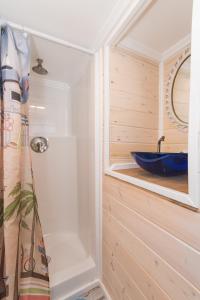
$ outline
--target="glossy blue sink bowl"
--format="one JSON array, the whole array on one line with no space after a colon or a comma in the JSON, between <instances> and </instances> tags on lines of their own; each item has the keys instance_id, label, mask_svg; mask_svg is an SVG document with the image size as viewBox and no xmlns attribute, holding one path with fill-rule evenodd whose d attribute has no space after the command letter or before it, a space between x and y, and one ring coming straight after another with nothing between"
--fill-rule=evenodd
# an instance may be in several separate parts
<instances>
[{"instance_id":1,"label":"glossy blue sink bowl","mask_svg":"<svg viewBox=\"0 0 200 300\"><path fill-rule=\"evenodd\" d=\"M188 154L186 153L170 153L148 152L131 152L132 157L134 158L137 163L141 168L154 174L167 177L168 176L176 176L180 175L187 174L188 170Z\"/></svg>"}]
</instances>

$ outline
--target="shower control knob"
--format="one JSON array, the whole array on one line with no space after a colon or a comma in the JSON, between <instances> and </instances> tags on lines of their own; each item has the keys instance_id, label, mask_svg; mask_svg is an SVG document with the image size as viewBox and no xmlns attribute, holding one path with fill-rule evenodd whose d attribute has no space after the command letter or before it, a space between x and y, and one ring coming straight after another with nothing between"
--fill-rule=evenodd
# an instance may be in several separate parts
<instances>
[{"instance_id":1,"label":"shower control knob","mask_svg":"<svg viewBox=\"0 0 200 300\"><path fill-rule=\"evenodd\" d=\"M32 150L37 153L41 153L45 152L48 148L49 147L48 140L47 138L43 137L35 137L31 139L30 145Z\"/></svg>"}]
</instances>

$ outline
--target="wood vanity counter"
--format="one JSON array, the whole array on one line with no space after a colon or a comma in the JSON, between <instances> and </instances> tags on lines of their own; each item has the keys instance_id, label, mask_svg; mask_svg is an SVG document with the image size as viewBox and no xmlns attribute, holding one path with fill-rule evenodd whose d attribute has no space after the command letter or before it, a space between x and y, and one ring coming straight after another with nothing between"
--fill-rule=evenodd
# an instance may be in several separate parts
<instances>
[{"instance_id":1,"label":"wood vanity counter","mask_svg":"<svg viewBox=\"0 0 200 300\"><path fill-rule=\"evenodd\" d=\"M140 168L134 168L130 169L124 169L118 170L115 172L119 173L133 177L147 181L164 187L173 189L179 191L179 192L188 193L188 176L186 175L170 177L162 177L157 175L151 174L148 172Z\"/></svg>"}]
</instances>

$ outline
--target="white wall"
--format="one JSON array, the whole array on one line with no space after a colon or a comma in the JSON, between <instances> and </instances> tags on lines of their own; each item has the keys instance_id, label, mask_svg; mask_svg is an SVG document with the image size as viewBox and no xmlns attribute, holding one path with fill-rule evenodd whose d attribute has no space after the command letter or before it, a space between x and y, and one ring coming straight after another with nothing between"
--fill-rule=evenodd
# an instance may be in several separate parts
<instances>
[{"instance_id":1,"label":"white wall","mask_svg":"<svg viewBox=\"0 0 200 300\"><path fill-rule=\"evenodd\" d=\"M34 136L39 134L46 135L54 137L72 136L72 113L70 87L65 83L49 80L43 79L45 78L40 76L34 77L32 76L31 82L30 99L30 120L31 124L30 129L30 135Z\"/></svg>"},{"instance_id":2,"label":"white wall","mask_svg":"<svg viewBox=\"0 0 200 300\"><path fill-rule=\"evenodd\" d=\"M72 87L72 98L73 120L73 133L77 139L77 159L78 171L77 175L78 181L78 191L79 219L79 232L82 242L89 253L94 255L95 231L95 208L94 175L94 95L92 87L92 76L93 62L91 61L85 73L77 84Z\"/></svg>"},{"instance_id":3,"label":"white wall","mask_svg":"<svg viewBox=\"0 0 200 300\"><path fill-rule=\"evenodd\" d=\"M44 153L40 154L32 152L33 168L41 220L45 234L58 233L74 233L78 234L88 255L95 256L95 217L94 152L94 93L92 89L92 78L93 62L91 61L82 77L74 86L70 87L63 83L46 80L38 76L32 80L31 84L30 103L30 136L43 136L48 138L49 142L49 149Z\"/></svg>"},{"instance_id":4,"label":"white wall","mask_svg":"<svg viewBox=\"0 0 200 300\"><path fill-rule=\"evenodd\" d=\"M61 299L73 290L94 280L97 272L95 265L96 257L95 252L96 248L95 231L95 187L94 182L95 178L94 173L94 104L92 95L91 74L92 63L85 72L78 83L74 86L70 88L61 82L55 82L40 78L31 83L30 108L30 130L31 136L46 136L49 140L49 148L46 152L41 154L31 151L33 164L33 169L35 181L36 193L38 199L39 211L41 221L46 245L47 255L51 257L51 262L49 266L50 280L53 299Z\"/></svg>"},{"instance_id":5,"label":"white wall","mask_svg":"<svg viewBox=\"0 0 200 300\"><path fill-rule=\"evenodd\" d=\"M38 199L41 220L44 234L57 233L78 233L78 222L77 177L76 139L72 134L72 116L70 88L65 84L42 79L38 80L31 80L30 105L30 136L43 136L49 139L49 148L46 152L41 154L31 151L33 164L33 169L35 182L36 192Z\"/></svg>"}]
</instances>

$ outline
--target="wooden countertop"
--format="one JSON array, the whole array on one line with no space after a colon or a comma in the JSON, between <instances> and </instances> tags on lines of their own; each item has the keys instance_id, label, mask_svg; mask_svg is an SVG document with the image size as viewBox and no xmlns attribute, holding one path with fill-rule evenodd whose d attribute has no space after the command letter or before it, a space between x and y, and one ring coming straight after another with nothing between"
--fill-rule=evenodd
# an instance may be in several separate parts
<instances>
[{"instance_id":1,"label":"wooden countertop","mask_svg":"<svg viewBox=\"0 0 200 300\"><path fill-rule=\"evenodd\" d=\"M147 181L158 185L176 190L180 192L187 193L188 193L188 176L186 175L177 176L169 177L163 177L156 175L150 173L140 168L133 168L131 169L125 169L114 171L116 172L133 177Z\"/></svg>"}]
</instances>

